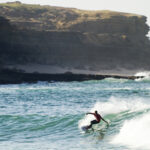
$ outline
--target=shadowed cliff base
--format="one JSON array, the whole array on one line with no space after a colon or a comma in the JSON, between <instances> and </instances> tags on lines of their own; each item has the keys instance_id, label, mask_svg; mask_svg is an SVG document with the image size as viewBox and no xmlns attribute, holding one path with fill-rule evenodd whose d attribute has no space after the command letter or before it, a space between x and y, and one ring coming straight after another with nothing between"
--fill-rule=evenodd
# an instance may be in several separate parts
<instances>
[{"instance_id":1,"label":"shadowed cliff base","mask_svg":"<svg viewBox=\"0 0 150 150\"><path fill-rule=\"evenodd\" d=\"M140 71L150 70L150 42L146 35L149 31L149 27L146 23L146 17L141 15L132 14L108 11L85 11L76 9L46 6L21 4L21 3L17 2L13 3L0 4L0 11L1 15L0 20L0 68L7 68L11 69L14 68L23 70L25 74L37 72L41 74L63 74L67 71L78 74L105 74L132 75ZM60 68L60 71L56 70L55 67Z\"/></svg>"}]
</instances>

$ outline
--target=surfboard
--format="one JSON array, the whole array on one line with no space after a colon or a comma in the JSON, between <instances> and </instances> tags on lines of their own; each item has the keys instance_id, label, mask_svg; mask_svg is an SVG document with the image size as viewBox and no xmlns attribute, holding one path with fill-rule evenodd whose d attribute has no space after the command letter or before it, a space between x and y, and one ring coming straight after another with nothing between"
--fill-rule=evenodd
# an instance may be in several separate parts
<instances>
[{"instance_id":1,"label":"surfboard","mask_svg":"<svg viewBox=\"0 0 150 150\"><path fill-rule=\"evenodd\" d=\"M87 131L89 129L87 127L89 126L84 126L80 128L84 131Z\"/></svg>"}]
</instances>

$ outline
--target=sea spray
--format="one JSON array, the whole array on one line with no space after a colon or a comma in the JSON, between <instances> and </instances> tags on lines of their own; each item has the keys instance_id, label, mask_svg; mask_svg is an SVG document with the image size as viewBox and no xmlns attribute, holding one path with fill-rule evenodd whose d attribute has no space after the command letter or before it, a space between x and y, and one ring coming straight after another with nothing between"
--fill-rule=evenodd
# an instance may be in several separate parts
<instances>
[{"instance_id":1,"label":"sea spray","mask_svg":"<svg viewBox=\"0 0 150 150\"><path fill-rule=\"evenodd\" d=\"M149 143L150 137L150 113L147 113L143 115L130 120L125 121L118 134L113 138L112 143L114 144L118 144L128 146L133 149L141 149L145 150L146 149L150 149L150 141Z\"/></svg>"},{"instance_id":2,"label":"sea spray","mask_svg":"<svg viewBox=\"0 0 150 150\"><path fill-rule=\"evenodd\" d=\"M89 112L95 112L93 111L97 110L99 114L100 113L102 117L106 117L104 116L109 115L118 114L118 115L122 112L128 111L126 112L129 113L141 111L148 109L150 109L150 102L147 100L140 98L135 98L133 101L133 98L127 98L129 99L114 97L113 96L109 98L108 101L102 102L96 102L96 104L94 106ZM91 120L93 120L96 118L92 115L85 115L79 122L79 128L86 126L90 124ZM111 121L109 120L107 121L109 122ZM107 118L105 119L107 120Z\"/></svg>"},{"instance_id":3,"label":"sea spray","mask_svg":"<svg viewBox=\"0 0 150 150\"><path fill-rule=\"evenodd\" d=\"M139 72L135 74L136 77L140 77L134 80L136 81L150 81L150 71L147 71L143 72Z\"/></svg>"}]
</instances>

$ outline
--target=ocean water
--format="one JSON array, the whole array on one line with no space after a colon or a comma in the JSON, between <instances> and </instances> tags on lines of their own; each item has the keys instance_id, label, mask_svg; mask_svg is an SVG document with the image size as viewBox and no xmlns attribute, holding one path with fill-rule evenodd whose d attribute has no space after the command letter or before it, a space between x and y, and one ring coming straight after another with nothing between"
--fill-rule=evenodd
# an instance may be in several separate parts
<instances>
[{"instance_id":1,"label":"ocean water","mask_svg":"<svg viewBox=\"0 0 150 150\"><path fill-rule=\"evenodd\" d=\"M98 81L97 80L80 82L55 82L51 83L45 82L40 82L33 84L0 85L0 150L85 150L150 150L150 79L149 74L146 73L144 79L130 80L109 78L104 80ZM87 125L95 118L91 115L84 115L88 112L92 112L96 110L109 122L109 127L103 122L93 126L94 130L90 130L87 132L82 131L82 126Z\"/></svg>"}]
</instances>

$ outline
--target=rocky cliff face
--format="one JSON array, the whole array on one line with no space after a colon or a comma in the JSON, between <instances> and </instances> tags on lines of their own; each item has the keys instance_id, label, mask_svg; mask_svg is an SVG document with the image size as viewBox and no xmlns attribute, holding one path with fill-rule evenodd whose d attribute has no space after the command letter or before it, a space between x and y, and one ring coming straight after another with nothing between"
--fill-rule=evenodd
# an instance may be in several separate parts
<instances>
[{"instance_id":1,"label":"rocky cliff face","mask_svg":"<svg viewBox=\"0 0 150 150\"><path fill-rule=\"evenodd\" d=\"M16 67L16 65L29 66L29 68L31 64L38 65L57 66L61 68L67 68L68 71L73 69L94 71L111 70L115 71L125 69L130 71L137 70L150 70L150 62L149 58L150 54L150 43L146 35L149 31L149 27L146 23L146 17L138 15L107 11L83 11L75 9L70 9L46 6L30 5L26 5L18 3L9 3L7 4L0 4L0 48L1 66L10 66ZM56 73L53 69L51 72ZM41 71L33 69L33 71Z\"/></svg>"}]
</instances>

